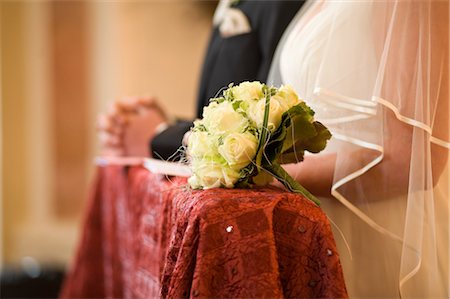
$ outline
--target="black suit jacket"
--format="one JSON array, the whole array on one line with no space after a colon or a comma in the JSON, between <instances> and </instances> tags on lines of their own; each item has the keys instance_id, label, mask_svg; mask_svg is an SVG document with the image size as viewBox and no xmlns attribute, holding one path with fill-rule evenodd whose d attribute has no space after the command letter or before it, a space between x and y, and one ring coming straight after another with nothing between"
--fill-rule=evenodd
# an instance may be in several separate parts
<instances>
[{"instance_id":1,"label":"black suit jacket","mask_svg":"<svg viewBox=\"0 0 450 299\"><path fill-rule=\"evenodd\" d=\"M237 35L226 38L222 37L217 26L213 29L203 67L197 101L197 117L201 119L203 107L209 105L209 99L218 95L222 88L226 87L232 82L238 84L243 81L266 81L276 47L287 26L305 1L240 1L233 7L241 10L247 17L251 27L251 32ZM179 121L152 139L153 157L168 160L177 160L180 156L177 150L181 145L182 138L192 125L192 121Z\"/></svg>"}]
</instances>

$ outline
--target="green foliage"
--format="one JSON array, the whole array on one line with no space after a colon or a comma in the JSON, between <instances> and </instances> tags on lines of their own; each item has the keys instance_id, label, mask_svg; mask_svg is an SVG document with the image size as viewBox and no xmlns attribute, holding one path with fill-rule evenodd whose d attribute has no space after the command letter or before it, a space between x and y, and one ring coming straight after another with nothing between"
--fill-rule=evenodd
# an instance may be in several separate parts
<instances>
[{"instance_id":1,"label":"green foliage","mask_svg":"<svg viewBox=\"0 0 450 299\"><path fill-rule=\"evenodd\" d=\"M228 86L228 90L227 88L223 93L224 99L230 102L232 102L234 99L235 98L233 92L233 88L232 88L234 84L232 83L231 82Z\"/></svg>"},{"instance_id":2,"label":"green foliage","mask_svg":"<svg viewBox=\"0 0 450 299\"><path fill-rule=\"evenodd\" d=\"M225 101L226 99L223 97L219 97L215 98L211 98L209 101L211 102L209 103L214 102L221 103Z\"/></svg>"},{"instance_id":3,"label":"green foliage","mask_svg":"<svg viewBox=\"0 0 450 299\"><path fill-rule=\"evenodd\" d=\"M205 132L207 131L205 126L202 123L198 122L194 122L194 127L190 129L192 130L190 131L197 132Z\"/></svg>"},{"instance_id":4,"label":"green foliage","mask_svg":"<svg viewBox=\"0 0 450 299\"><path fill-rule=\"evenodd\" d=\"M300 193L317 204L321 203L317 199L302 186L286 173L280 164L295 163L301 162L304 157L304 151L306 150L313 153L317 153L323 150L331 136L329 130L322 124L314 120L314 111L303 102L292 107L282 115L281 124L277 129L270 137L265 148L261 150L263 158L258 165L270 172L276 178L288 189L294 192ZM267 123L262 126L266 128Z\"/></svg>"},{"instance_id":5,"label":"green foliage","mask_svg":"<svg viewBox=\"0 0 450 299\"><path fill-rule=\"evenodd\" d=\"M233 102L232 101L232 106L235 111L236 111L240 108L241 104L243 101L237 100Z\"/></svg>"},{"instance_id":6,"label":"green foliage","mask_svg":"<svg viewBox=\"0 0 450 299\"><path fill-rule=\"evenodd\" d=\"M265 149L265 155L269 163L280 160L284 163L291 163L298 162L303 160L304 150L315 152L319 149L324 147L331 134L327 135L328 130L319 123L314 120L314 111L303 102L292 107L282 115L281 123L277 130L272 135ZM324 133L323 129L327 130Z\"/></svg>"}]
</instances>

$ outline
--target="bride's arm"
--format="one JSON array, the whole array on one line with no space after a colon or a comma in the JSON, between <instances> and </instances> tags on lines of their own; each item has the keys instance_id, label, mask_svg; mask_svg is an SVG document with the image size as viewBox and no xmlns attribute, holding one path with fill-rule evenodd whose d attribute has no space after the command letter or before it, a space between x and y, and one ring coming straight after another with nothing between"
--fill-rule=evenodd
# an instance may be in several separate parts
<instances>
[{"instance_id":1,"label":"bride's arm","mask_svg":"<svg viewBox=\"0 0 450 299\"><path fill-rule=\"evenodd\" d=\"M304 187L317 196L331 196L331 186L333 181L333 177L336 158L336 154L327 154L325 155L313 155L305 157L304 161L299 164L286 164L282 166L290 175L304 186ZM276 186L282 186L280 182L276 182Z\"/></svg>"},{"instance_id":2,"label":"bride's arm","mask_svg":"<svg viewBox=\"0 0 450 299\"><path fill-rule=\"evenodd\" d=\"M389 53L390 55L386 64L382 94L384 98L395 101L396 97L401 97L397 108L403 109L400 114L404 111L415 111L415 116L428 115L432 118L433 130L433 136L448 142L449 134L449 78L448 55L449 51L448 42L448 3L435 2L431 4L428 17L430 23L427 29L430 36L425 36L422 32L418 33L416 26L420 21L416 18L423 17L424 9L414 6L423 4L415 3L401 3L397 10L396 21L404 25L394 27ZM416 154L422 149L425 156L429 154L426 147L428 135L420 128L400 120L388 107L378 110L384 114L384 155L383 160L358 179L365 186L372 186L376 184L384 191L383 196L395 196L406 192L411 179L410 175L412 159L423 159L425 164L421 166L425 177L427 169L431 166L433 177L432 183L436 184L448 162L448 149L431 142L431 161ZM305 161L299 164L282 165L289 173L314 194L321 196L326 196L330 194L336 163L336 155L305 156ZM362 150L351 153L345 153L346 163L360 163L368 151ZM415 143L414 139L424 138L423 143ZM384 50L383 43L380 43L380 51ZM381 33L378 38L386 39ZM411 151L416 151L413 157ZM420 47L424 51L417 51ZM421 149L416 148L421 144Z\"/></svg>"},{"instance_id":3,"label":"bride's arm","mask_svg":"<svg viewBox=\"0 0 450 299\"><path fill-rule=\"evenodd\" d=\"M419 2L402 2L398 4L394 20L397 25L393 27L382 92L384 98L391 99L396 102L401 114L405 111L411 111L409 117L428 124L432 127L432 135L442 140L449 140L449 43L449 6L448 2L441 1ZM412 151L418 152L413 138L420 138L421 129L398 119L394 115L389 109L386 108L385 125L392 133L391 138L385 138L386 146L385 161L397 162L397 167L409 167L411 159L418 159L417 154L410 155ZM431 142L431 166L433 177L433 184L436 184L447 163L448 157L448 149ZM409 175L397 179L398 183L405 184L410 180ZM392 171L399 168L386 168L385 171ZM423 148L424 154L428 154L427 149Z\"/></svg>"}]
</instances>

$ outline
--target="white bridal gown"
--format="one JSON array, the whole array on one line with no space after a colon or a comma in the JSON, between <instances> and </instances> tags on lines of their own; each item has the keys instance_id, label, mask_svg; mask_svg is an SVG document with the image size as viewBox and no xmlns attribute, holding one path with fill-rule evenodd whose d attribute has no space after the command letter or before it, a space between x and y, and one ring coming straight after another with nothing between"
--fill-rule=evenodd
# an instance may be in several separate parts
<instances>
[{"instance_id":1,"label":"white bridal gown","mask_svg":"<svg viewBox=\"0 0 450 299\"><path fill-rule=\"evenodd\" d=\"M269 80L273 84L290 84L316 112L316 119L326 124L334 135L326 154L336 154L336 166L332 191L334 199L323 199L323 208L341 232L335 231L335 238L338 245L350 298L449 298L449 249L449 148L449 49L449 3L445 1L394 1L312 1L302 10L288 29L278 49Z\"/></svg>"}]
</instances>

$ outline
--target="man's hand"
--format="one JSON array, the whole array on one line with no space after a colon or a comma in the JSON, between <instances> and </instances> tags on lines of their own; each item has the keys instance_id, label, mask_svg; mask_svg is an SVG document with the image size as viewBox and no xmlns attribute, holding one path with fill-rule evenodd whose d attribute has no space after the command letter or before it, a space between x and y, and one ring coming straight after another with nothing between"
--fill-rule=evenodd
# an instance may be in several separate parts
<instances>
[{"instance_id":1,"label":"man's hand","mask_svg":"<svg viewBox=\"0 0 450 299\"><path fill-rule=\"evenodd\" d=\"M166 115L163 109L159 105L155 98L149 97L128 97L114 103L112 105L107 113L100 114L98 118L98 134L102 150L102 155L107 156L146 157L150 156L149 149L149 142L154 135L157 127L166 121Z\"/></svg>"}]
</instances>

